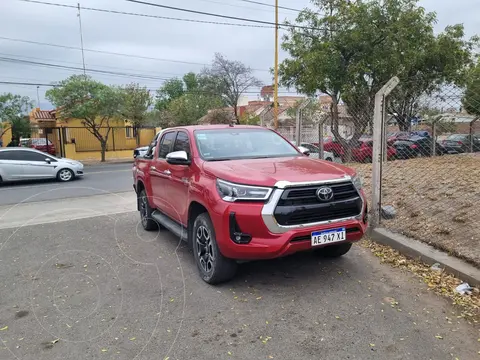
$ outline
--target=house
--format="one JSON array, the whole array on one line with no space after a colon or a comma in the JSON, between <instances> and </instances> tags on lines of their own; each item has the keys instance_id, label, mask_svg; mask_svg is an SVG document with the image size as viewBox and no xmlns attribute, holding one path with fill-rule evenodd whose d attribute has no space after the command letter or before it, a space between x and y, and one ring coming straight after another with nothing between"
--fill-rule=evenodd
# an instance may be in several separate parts
<instances>
[{"instance_id":1,"label":"house","mask_svg":"<svg viewBox=\"0 0 480 360\"><path fill-rule=\"evenodd\" d=\"M60 156L67 156L67 147L71 153L74 149L76 159L83 159L92 157L97 157L98 153L101 149L100 141L96 138L89 128L85 126L83 120L73 118L63 119L58 116L58 109L50 110L42 110L39 108L34 108L29 114L29 119L32 126L32 137L37 138L46 138L54 144L57 151ZM130 156L132 150L137 147L137 136L140 146L144 146L149 144L156 133L156 129L152 128L143 128L136 131L128 120L116 119L109 122L110 127L105 127L101 128L100 133L105 136L108 131L107 151L119 152L128 150Z\"/></svg>"}]
</instances>

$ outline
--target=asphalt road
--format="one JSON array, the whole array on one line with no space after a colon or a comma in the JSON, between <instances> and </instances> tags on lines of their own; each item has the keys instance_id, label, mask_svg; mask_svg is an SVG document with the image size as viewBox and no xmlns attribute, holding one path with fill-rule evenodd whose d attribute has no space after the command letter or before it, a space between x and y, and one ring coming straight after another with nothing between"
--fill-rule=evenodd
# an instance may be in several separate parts
<instances>
[{"instance_id":1,"label":"asphalt road","mask_svg":"<svg viewBox=\"0 0 480 360\"><path fill-rule=\"evenodd\" d=\"M357 245L341 260L325 260L308 253L277 260L242 264L238 276L231 282L214 288L199 280L191 252L167 231L147 233L141 229L136 211L67 221L0 230L0 341L0 358L5 360L98 359L170 359L456 359L477 359L480 347L478 330L457 317L450 303L428 291L427 287L412 275L382 264L367 250ZM68 207L69 201L45 202L45 208L52 211ZM90 197L91 210L97 209L96 197ZM398 305L391 307L392 298Z\"/></svg>"},{"instance_id":2,"label":"asphalt road","mask_svg":"<svg viewBox=\"0 0 480 360\"><path fill-rule=\"evenodd\" d=\"M110 164L106 165L85 166L85 173L83 178L80 178L68 183L60 183L53 180L30 182L23 182L7 184L0 186L0 206L15 204L22 202L33 202L49 200L62 199L111 193L123 192L132 190L132 164Z\"/></svg>"}]
</instances>

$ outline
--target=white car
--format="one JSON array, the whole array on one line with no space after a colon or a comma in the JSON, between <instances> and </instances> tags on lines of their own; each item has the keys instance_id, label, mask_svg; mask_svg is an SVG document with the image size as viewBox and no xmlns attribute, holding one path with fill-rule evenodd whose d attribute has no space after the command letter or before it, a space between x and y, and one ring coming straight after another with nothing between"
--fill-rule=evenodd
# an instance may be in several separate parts
<instances>
[{"instance_id":1,"label":"white car","mask_svg":"<svg viewBox=\"0 0 480 360\"><path fill-rule=\"evenodd\" d=\"M166 129L163 129L156 134L152 141L150 145L148 146L141 147L134 149L133 156L134 158L141 157L145 156L147 153L150 147L156 142L158 138Z\"/></svg>"},{"instance_id":2,"label":"white car","mask_svg":"<svg viewBox=\"0 0 480 360\"><path fill-rule=\"evenodd\" d=\"M21 147L12 147L10 148L4 148L0 149L0 183L3 182L27 180L52 179L56 179L62 182L67 182L84 175L84 165L78 161L65 158L58 158L37 150Z\"/></svg>"},{"instance_id":3,"label":"white car","mask_svg":"<svg viewBox=\"0 0 480 360\"><path fill-rule=\"evenodd\" d=\"M320 154L320 150L319 147L309 143L301 143L299 147L298 148L303 152L308 151L309 157L319 159ZM334 160L335 162L335 157L333 153L331 152L325 151L323 152L324 160L333 162ZM290 141L293 145L297 146L295 141Z\"/></svg>"}]
</instances>

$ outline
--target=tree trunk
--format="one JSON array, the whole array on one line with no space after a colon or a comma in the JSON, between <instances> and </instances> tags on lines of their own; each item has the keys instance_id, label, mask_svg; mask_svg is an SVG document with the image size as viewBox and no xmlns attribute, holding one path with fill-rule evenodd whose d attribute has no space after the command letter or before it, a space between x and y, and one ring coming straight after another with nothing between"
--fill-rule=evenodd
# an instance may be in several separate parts
<instances>
[{"instance_id":1,"label":"tree trunk","mask_svg":"<svg viewBox=\"0 0 480 360\"><path fill-rule=\"evenodd\" d=\"M105 162L106 158L106 156L107 142L105 141L101 141L101 162Z\"/></svg>"},{"instance_id":2,"label":"tree trunk","mask_svg":"<svg viewBox=\"0 0 480 360\"><path fill-rule=\"evenodd\" d=\"M401 131L407 132L410 131L411 127L411 123L409 120L408 116L404 114L399 114L396 118L399 129Z\"/></svg>"}]
</instances>

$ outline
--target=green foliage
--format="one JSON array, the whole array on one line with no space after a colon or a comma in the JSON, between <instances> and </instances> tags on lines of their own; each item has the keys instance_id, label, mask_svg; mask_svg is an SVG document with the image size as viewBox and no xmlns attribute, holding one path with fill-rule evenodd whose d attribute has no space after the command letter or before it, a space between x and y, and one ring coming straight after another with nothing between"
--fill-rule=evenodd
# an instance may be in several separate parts
<instances>
[{"instance_id":1,"label":"green foliage","mask_svg":"<svg viewBox=\"0 0 480 360\"><path fill-rule=\"evenodd\" d=\"M465 70L472 61L472 49L477 39L464 40L463 25L448 26L442 34L434 35L433 28L436 21L435 13L428 13L413 0L378 0L349 2L342 0L313 0L316 10L303 10L297 18L297 22L312 29L291 28L281 45L291 56L280 64L281 83L285 86L296 88L299 92L311 95L325 93L332 98L331 116L334 136L346 144L338 132L338 102L344 101L355 126L355 132L350 141L356 141L372 121L375 94L392 76L399 76L401 84L390 96L391 113L397 113L397 121L402 129L409 127L411 117L417 113L419 97L432 92L445 83L463 84L465 77Z\"/></svg>"},{"instance_id":2,"label":"green foliage","mask_svg":"<svg viewBox=\"0 0 480 360\"><path fill-rule=\"evenodd\" d=\"M231 61L227 59L220 54L216 53L213 61L211 67L204 69L201 78L201 82L204 89L213 95L221 96L227 105L233 107L235 116L238 121L238 103L241 96L251 87L257 87L262 85L262 82L253 75L253 70L242 63L238 61Z\"/></svg>"},{"instance_id":3,"label":"green foliage","mask_svg":"<svg viewBox=\"0 0 480 360\"><path fill-rule=\"evenodd\" d=\"M245 113L241 115L239 119L239 123L243 125L260 125L261 123L261 119L258 115L254 115L246 113Z\"/></svg>"},{"instance_id":4,"label":"green foliage","mask_svg":"<svg viewBox=\"0 0 480 360\"><path fill-rule=\"evenodd\" d=\"M449 116L445 116L439 109L430 107L423 107L419 109L418 113L423 122L424 123L430 125L431 127L435 126L435 132L437 136L447 133L452 133L456 131L456 125L453 117Z\"/></svg>"},{"instance_id":5,"label":"green foliage","mask_svg":"<svg viewBox=\"0 0 480 360\"><path fill-rule=\"evenodd\" d=\"M10 93L5 93L0 95L0 137L4 135L8 129L12 128L12 134L18 138L20 136L24 136L30 133L30 125L29 120L25 118L29 112L33 107L33 102L27 97L23 97L19 95L15 95Z\"/></svg>"},{"instance_id":6,"label":"green foliage","mask_svg":"<svg viewBox=\"0 0 480 360\"><path fill-rule=\"evenodd\" d=\"M168 107L168 114L164 114L169 126L182 125L189 125L196 124L200 118L207 114L208 110L223 107L223 102L220 97L211 95L204 93L188 93L172 101L171 102Z\"/></svg>"},{"instance_id":7,"label":"green foliage","mask_svg":"<svg viewBox=\"0 0 480 360\"><path fill-rule=\"evenodd\" d=\"M295 118L297 113L298 108L308 99L309 103L301 109L301 116L303 124L316 122L320 119L321 111L321 105L318 100L319 99L311 98L297 101L294 106L287 109L287 115L291 117L291 118Z\"/></svg>"},{"instance_id":8,"label":"green foliage","mask_svg":"<svg viewBox=\"0 0 480 360\"><path fill-rule=\"evenodd\" d=\"M88 131L97 138L101 145L102 150L101 154L103 162L106 154L108 138L111 130L110 125L110 120L121 116L122 92L117 88L109 86L94 80L90 76L80 75L73 75L68 78L60 82L57 87L47 91L46 96L48 100L58 108L60 117L65 119L72 118L82 119L82 122Z\"/></svg>"},{"instance_id":9,"label":"green foliage","mask_svg":"<svg viewBox=\"0 0 480 360\"><path fill-rule=\"evenodd\" d=\"M119 88L121 99L121 112L124 118L132 123L136 128L145 124L147 112L152 103L152 99L150 95L150 91L145 87L142 87L138 84L133 83Z\"/></svg>"},{"instance_id":10,"label":"green foliage","mask_svg":"<svg viewBox=\"0 0 480 360\"><path fill-rule=\"evenodd\" d=\"M174 79L167 80L159 90L157 90L157 98L155 106L156 110L164 110L167 108L171 101L180 97L185 93L184 84L182 80L177 78L172 78Z\"/></svg>"},{"instance_id":11,"label":"green foliage","mask_svg":"<svg viewBox=\"0 0 480 360\"><path fill-rule=\"evenodd\" d=\"M468 77L466 89L462 102L464 108L469 114L480 117L480 62L478 62L475 67L471 71L470 76Z\"/></svg>"}]
</instances>

